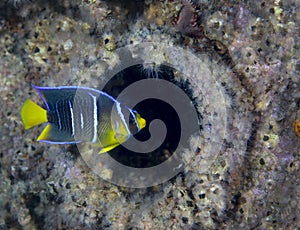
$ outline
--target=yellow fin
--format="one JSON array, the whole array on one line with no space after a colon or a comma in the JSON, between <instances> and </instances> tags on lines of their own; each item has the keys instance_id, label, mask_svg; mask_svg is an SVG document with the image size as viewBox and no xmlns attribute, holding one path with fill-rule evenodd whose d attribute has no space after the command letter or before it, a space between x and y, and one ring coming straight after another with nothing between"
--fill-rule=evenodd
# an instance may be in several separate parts
<instances>
[{"instance_id":1,"label":"yellow fin","mask_svg":"<svg viewBox=\"0 0 300 230\"><path fill-rule=\"evenodd\" d=\"M37 140L37 141L46 140L48 139L48 135L50 131L51 126L49 123L44 129L42 132L39 136Z\"/></svg>"},{"instance_id":2,"label":"yellow fin","mask_svg":"<svg viewBox=\"0 0 300 230\"><path fill-rule=\"evenodd\" d=\"M138 114L136 114L136 117L139 128L142 129L146 126L146 120L143 118Z\"/></svg>"},{"instance_id":3,"label":"yellow fin","mask_svg":"<svg viewBox=\"0 0 300 230\"><path fill-rule=\"evenodd\" d=\"M101 149L99 152L99 154L101 154L109 151L120 145L120 143L116 143L118 144L111 145Z\"/></svg>"},{"instance_id":4,"label":"yellow fin","mask_svg":"<svg viewBox=\"0 0 300 230\"><path fill-rule=\"evenodd\" d=\"M25 101L21 109L21 118L24 125L25 129L28 129L34 126L38 125L42 123L47 122L47 111L36 104L31 100L29 99Z\"/></svg>"}]
</instances>

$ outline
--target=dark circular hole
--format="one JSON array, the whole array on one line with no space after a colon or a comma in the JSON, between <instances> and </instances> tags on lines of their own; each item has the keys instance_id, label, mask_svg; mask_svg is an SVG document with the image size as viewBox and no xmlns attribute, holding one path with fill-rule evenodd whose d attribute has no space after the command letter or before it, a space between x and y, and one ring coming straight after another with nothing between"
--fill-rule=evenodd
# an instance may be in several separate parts
<instances>
[{"instance_id":1,"label":"dark circular hole","mask_svg":"<svg viewBox=\"0 0 300 230\"><path fill-rule=\"evenodd\" d=\"M158 99L151 98L140 102L134 108L147 122L146 127L134 136L134 137L140 141L145 141L150 138L149 125L153 119L157 119L162 120L167 129L166 138L158 148L152 152L148 153L139 153L131 151L121 145L110 151L108 154L117 161L122 164L131 167L140 168L151 167L162 163L170 157L176 149L180 140L181 130L181 126L179 118L174 108L167 103ZM147 67L147 69L142 65L134 65L121 71L108 81L103 90L115 98L127 87L131 84L137 81L149 78L160 78L174 83L182 89L184 88L188 89L188 86L185 86L183 82L175 82L174 77L173 68L165 65Z\"/></svg>"},{"instance_id":2,"label":"dark circular hole","mask_svg":"<svg viewBox=\"0 0 300 230\"><path fill-rule=\"evenodd\" d=\"M264 135L263 137L263 141L268 141L269 140L269 136Z\"/></svg>"}]
</instances>

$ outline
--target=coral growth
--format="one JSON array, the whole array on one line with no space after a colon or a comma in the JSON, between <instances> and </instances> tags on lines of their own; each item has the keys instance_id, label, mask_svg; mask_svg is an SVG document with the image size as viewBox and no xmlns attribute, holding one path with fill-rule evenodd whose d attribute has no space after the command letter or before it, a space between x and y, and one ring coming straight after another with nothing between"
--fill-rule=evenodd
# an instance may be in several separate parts
<instances>
[{"instance_id":1,"label":"coral growth","mask_svg":"<svg viewBox=\"0 0 300 230\"><path fill-rule=\"evenodd\" d=\"M180 32L186 35L192 36L198 38L200 38L204 36L204 32L202 27L198 25L198 17L196 7L192 0L182 0L183 5L178 15L174 20L175 29Z\"/></svg>"}]
</instances>

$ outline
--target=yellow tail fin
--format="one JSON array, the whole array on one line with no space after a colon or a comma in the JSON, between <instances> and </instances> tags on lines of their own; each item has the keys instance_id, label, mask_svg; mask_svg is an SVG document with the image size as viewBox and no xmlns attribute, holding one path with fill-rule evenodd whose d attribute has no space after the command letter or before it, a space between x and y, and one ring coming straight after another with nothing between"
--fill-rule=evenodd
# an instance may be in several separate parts
<instances>
[{"instance_id":1,"label":"yellow tail fin","mask_svg":"<svg viewBox=\"0 0 300 230\"><path fill-rule=\"evenodd\" d=\"M31 100L29 99L27 99L24 103L21 109L21 118L24 125L25 129L28 129L32 127L48 121L47 118L47 111L36 104Z\"/></svg>"}]
</instances>

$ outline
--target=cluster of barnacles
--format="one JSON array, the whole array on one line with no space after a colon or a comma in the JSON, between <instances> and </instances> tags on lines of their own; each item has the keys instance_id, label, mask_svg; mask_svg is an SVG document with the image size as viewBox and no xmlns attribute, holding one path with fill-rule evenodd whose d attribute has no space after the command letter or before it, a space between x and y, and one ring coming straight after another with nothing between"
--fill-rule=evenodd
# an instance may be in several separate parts
<instances>
[{"instance_id":1,"label":"cluster of barnacles","mask_svg":"<svg viewBox=\"0 0 300 230\"><path fill-rule=\"evenodd\" d=\"M204 32L202 27L198 25L198 16L199 10L192 0L181 0L181 1L183 5L177 17L174 19L173 24L174 25L176 30L186 35L191 36L196 38L200 38L205 37Z\"/></svg>"}]
</instances>

